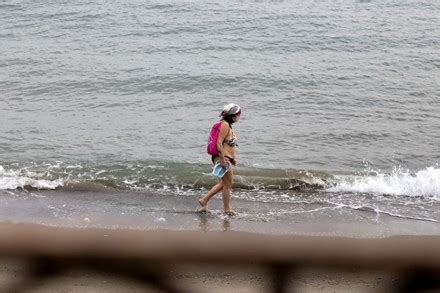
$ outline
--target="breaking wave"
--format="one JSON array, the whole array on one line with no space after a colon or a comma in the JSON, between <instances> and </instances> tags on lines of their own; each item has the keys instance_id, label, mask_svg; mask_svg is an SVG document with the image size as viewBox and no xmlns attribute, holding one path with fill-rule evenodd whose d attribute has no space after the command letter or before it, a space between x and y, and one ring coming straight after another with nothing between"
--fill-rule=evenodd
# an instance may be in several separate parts
<instances>
[{"instance_id":1,"label":"breaking wave","mask_svg":"<svg viewBox=\"0 0 440 293\"><path fill-rule=\"evenodd\" d=\"M6 170L0 165L0 190L10 190L30 188L39 189L55 189L64 185L64 180L60 178L59 179L51 180L43 178L34 173L30 172L26 175L20 170L11 170L13 169Z\"/></svg>"},{"instance_id":2,"label":"breaking wave","mask_svg":"<svg viewBox=\"0 0 440 293\"><path fill-rule=\"evenodd\" d=\"M111 189L120 190L146 190L168 190L173 191L209 189L216 181L211 175L211 165L168 162L140 162L133 164L96 165L90 164L80 164L70 165L59 162L52 164L31 163L26 165L13 164L0 166L0 190L33 189L71 191L103 191ZM291 170L274 170L240 167L235 170L235 188L253 190L312 190L324 188L331 175L321 172L315 172Z\"/></svg>"},{"instance_id":3,"label":"breaking wave","mask_svg":"<svg viewBox=\"0 0 440 293\"><path fill-rule=\"evenodd\" d=\"M135 190L149 190L178 192L193 190L203 190L211 188L216 181L211 175L212 165L169 162L139 162L131 164L115 164L111 165L93 164L67 164L59 162L50 164L30 163L26 165L12 164L0 166L0 190L33 189L68 191L78 191ZM413 172L399 167L395 168L389 173L367 169L361 174L340 175L316 171L292 170L253 168L240 166L234 170L234 188L246 190L272 191L314 191L318 190L335 193L358 193L420 197L429 197L440 201L440 166L434 166Z\"/></svg>"},{"instance_id":4,"label":"breaking wave","mask_svg":"<svg viewBox=\"0 0 440 293\"><path fill-rule=\"evenodd\" d=\"M336 183L325 190L333 192L365 193L374 194L395 195L399 195L415 197L432 197L440 200L440 170L439 166L432 166L424 169L413 172L409 170L398 167L394 168L392 172L386 173L369 170L368 174L360 175L342 176L336 177Z\"/></svg>"}]
</instances>

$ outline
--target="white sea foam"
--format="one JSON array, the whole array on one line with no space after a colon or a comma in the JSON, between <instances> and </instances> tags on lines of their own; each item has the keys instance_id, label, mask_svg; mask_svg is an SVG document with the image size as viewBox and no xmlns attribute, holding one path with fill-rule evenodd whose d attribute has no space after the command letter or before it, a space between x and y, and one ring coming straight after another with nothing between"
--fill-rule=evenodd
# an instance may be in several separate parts
<instances>
[{"instance_id":1,"label":"white sea foam","mask_svg":"<svg viewBox=\"0 0 440 293\"><path fill-rule=\"evenodd\" d=\"M167 220L165 218L161 217L157 218L153 221L156 223L167 223Z\"/></svg>"},{"instance_id":2,"label":"white sea foam","mask_svg":"<svg viewBox=\"0 0 440 293\"><path fill-rule=\"evenodd\" d=\"M64 179L50 180L37 178L33 178L26 176L21 175L20 171L10 170L5 170L3 166L0 166L0 190L16 190L14 189L29 187L39 189L54 189L64 185Z\"/></svg>"},{"instance_id":3,"label":"white sea foam","mask_svg":"<svg viewBox=\"0 0 440 293\"><path fill-rule=\"evenodd\" d=\"M327 191L334 192L353 192L379 194L417 196L430 196L440 200L440 169L438 165L434 167L428 167L422 170L416 172L412 172L399 168L395 168L390 174L378 172L374 175L354 176L347 176L339 178L340 180L333 186L327 189Z\"/></svg>"}]
</instances>

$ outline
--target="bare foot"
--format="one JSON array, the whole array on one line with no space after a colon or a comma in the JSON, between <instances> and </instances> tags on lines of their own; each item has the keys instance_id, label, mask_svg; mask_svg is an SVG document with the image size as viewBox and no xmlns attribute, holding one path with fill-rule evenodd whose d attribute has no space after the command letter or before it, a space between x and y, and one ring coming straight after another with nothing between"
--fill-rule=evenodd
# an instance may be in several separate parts
<instances>
[{"instance_id":1,"label":"bare foot","mask_svg":"<svg viewBox=\"0 0 440 293\"><path fill-rule=\"evenodd\" d=\"M237 215L237 211L236 213L233 209L228 209L230 210L226 210L225 213L226 215L231 216Z\"/></svg>"},{"instance_id":2,"label":"bare foot","mask_svg":"<svg viewBox=\"0 0 440 293\"><path fill-rule=\"evenodd\" d=\"M198 212L206 212L208 209L207 205L203 200L202 198L198 200L199 205L197 209Z\"/></svg>"}]
</instances>

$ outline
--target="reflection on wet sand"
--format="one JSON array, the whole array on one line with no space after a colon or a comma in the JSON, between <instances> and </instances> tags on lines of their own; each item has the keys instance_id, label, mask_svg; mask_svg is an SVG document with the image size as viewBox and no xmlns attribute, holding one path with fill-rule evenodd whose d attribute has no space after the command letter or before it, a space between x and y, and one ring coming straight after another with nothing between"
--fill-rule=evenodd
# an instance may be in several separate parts
<instances>
[{"instance_id":1,"label":"reflection on wet sand","mask_svg":"<svg viewBox=\"0 0 440 293\"><path fill-rule=\"evenodd\" d=\"M221 230L216 228L218 227L211 227L210 224L209 218L212 217L210 218L214 217L208 212L202 212L197 214L200 222L199 223L199 230L203 232L214 231L219 230ZM226 232L231 231L231 222L229 218L224 218L222 222L222 224L221 231Z\"/></svg>"}]
</instances>

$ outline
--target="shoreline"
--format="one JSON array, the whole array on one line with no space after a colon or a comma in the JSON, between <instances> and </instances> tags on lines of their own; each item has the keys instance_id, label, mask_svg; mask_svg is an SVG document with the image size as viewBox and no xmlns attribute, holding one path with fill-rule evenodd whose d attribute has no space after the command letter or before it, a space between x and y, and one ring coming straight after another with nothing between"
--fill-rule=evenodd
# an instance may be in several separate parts
<instances>
[{"instance_id":1,"label":"shoreline","mask_svg":"<svg viewBox=\"0 0 440 293\"><path fill-rule=\"evenodd\" d=\"M245 232L280 235L338 236L360 238L380 238L398 235L440 235L440 223L395 216L368 209L357 209L308 199L315 194L298 194L294 202L277 202L255 201L233 197L232 204L239 214L235 216L226 216L222 210L222 201L220 197L213 198L209 203L210 213L196 213L197 195L184 195L169 193L118 191L95 192L19 191L11 192L0 191L0 222L40 224L56 227L85 228L98 228L148 230L163 229L182 231L224 231Z\"/></svg>"}]
</instances>

